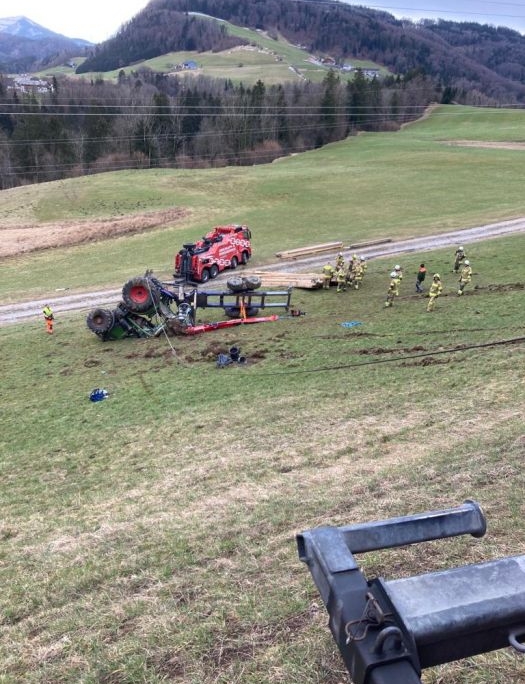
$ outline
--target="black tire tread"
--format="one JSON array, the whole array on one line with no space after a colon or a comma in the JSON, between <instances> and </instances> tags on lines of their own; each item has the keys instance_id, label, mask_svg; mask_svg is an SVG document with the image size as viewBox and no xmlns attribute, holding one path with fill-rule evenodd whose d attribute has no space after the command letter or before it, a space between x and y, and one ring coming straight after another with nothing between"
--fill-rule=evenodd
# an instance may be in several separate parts
<instances>
[{"instance_id":1,"label":"black tire tread","mask_svg":"<svg viewBox=\"0 0 525 684\"><path fill-rule=\"evenodd\" d=\"M103 335L109 331L113 326L115 322L115 316L113 311L101 308L96 308L89 312L86 319L87 327L93 332L98 335Z\"/></svg>"}]
</instances>

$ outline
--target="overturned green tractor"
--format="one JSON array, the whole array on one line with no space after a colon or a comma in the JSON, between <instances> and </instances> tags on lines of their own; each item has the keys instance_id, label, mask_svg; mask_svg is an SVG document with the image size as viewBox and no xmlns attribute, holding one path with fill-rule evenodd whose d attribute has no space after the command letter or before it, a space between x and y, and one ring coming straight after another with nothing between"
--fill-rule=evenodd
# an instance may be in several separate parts
<instances>
[{"instance_id":1,"label":"overturned green tractor","mask_svg":"<svg viewBox=\"0 0 525 684\"><path fill-rule=\"evenodd\" d=\"M274 308L290 309L292 288L282 291L260 291L261 281L257 276L232 277L227 281L228 291L199 291L195 288L187 291L182 284L160 282L149 270L145 275L133 278L126 282L122 290L122 301L113 309L97 308L89 312L86 321L88 328L103 340L114 340L129 337L147 338L156 336L163 332L170 334L195 334L246 323L265 322L278 319L276 315L262 317L258 315L261 309ZM196 325L195 318L197 308L220 308L225 316L232 320Z\"/></svg>"}]
</instances>

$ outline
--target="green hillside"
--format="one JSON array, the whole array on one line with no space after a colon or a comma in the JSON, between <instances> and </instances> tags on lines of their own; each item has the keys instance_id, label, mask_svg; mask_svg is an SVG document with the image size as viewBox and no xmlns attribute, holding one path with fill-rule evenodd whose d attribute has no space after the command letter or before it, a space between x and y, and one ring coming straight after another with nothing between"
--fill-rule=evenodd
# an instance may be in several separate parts
<instances>
[{"instance_id":1,"label":"green hillside","mask_svg":"<svg viewBox=\"0 0 525 684\"><path fill-rule=\"evenodd\" d=\"M46 335L41 318L0 327L2 358L2 430L0 434L0 555L2 628L0 682L111 684L233 684L340 684L348 677L327 626L327 615L307 567L298 560L295 534L316 526L354 524L455 506L470 498L480 502L488 518L488 533L481 539L465 536L356 556L367 578L396 579L525 553L524 384L522 379L525 307L523 259L525 234L465 245L475 273L463 296L458 298L450 248L399 256L405 274L393 307L383 307L393 259L372 259L359 291L293 291L292 301L305 315L199 335L103 343L85 328L86 311L56 314L54 336ZM450 146L456 140L494 140L491 129L507 130L507 141L522 140L523 112L440 107L426 119L397 133L366 135L265 166L192 171L118 172L0 192L0 230L62 219L121 216L175 206L187 208L188 219L144 234L2 260L0 301L58 296L57 288L70 287L70 293L118 284L149 267L168 271L175 249L222 221L248 222L254 233L254 265L273 261L276 249L340 238L346 241L425 234L525 215L522 181L525 161L522 150ZM424 684L516 684L525 681L525 660L509 648L424 670ZM444 289L433 313L413 286L420 261L442 276ZM217 368L217 355L239 346L248 363ZM107 400L92 404L88 394L99 386L110 392ZM216 320L212 310L204 310L198 320Z\"/></svg>"},{"instance_id":2,"label":"green hillside","mask_svg":"<svg viewBox=\"0 0 525 684\"><path fill-rule=\"evenodd\" d=\"M222 52L176 52L122 67L125 73L135 72L144 67L156 72L174 74L184 77L190 77L200 74L213 78L229 79L236 83L242 82L248 86L260 80L268 85L304 79L319 83L326 75L330 67L314 62L312 56L304 50L292 45L282 37L273 39L261 32L236 26L227 22L221 21L227 28L229 33L247 40L251 44ZM85 73L77 76L74 68L63 65L52 69L37 72L39 77L50 77L58 75L90 79L101 75L94 72ZM353 68L379 69L382 74L386 74L387 70L368 60L352 60ZM104 79L116 81L121 68L101 74ZM183 70L177 67L190 60L195 61L199 67L194 70ZM341 78L345 80L353 78L352 72L340 72ZM78 65L84 59L73 59L72 62Z\"/></svg>"}]
</instances>

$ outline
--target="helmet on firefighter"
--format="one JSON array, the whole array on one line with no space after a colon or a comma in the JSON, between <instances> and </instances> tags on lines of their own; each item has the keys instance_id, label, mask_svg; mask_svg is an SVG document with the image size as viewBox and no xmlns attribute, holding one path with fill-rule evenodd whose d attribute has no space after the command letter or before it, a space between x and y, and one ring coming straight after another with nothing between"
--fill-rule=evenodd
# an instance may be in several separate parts
<instances>
[{"instance_id":1,"label":"helmet on firefighter","mask_svg":"<svg viewBox=\"0 0 525 684\"><path fill-rule=\"evenodd\" d=\"M342 251L341 253L340 251L338 254L339 257L342 257L343 255Z\"/></svg>"},{"instance_id":2,"label":"helmet on firefighter","mask_svg":"<svg viewBox=\"0 0 525 684\"><path fill-rule=\"evenodd\" d=\"M469 266L470 265L470 261L469 260L465 260L464 264L465 266Z\"/></svg>"},{"instance_id":3,"label":"helmet on firefighter","mask_svg":"<svg viewBox=\"0 0 525 684\"><path fill-rule=\"evenodd\" d=\"M360 260L361 262L365 262L366 261L366 257L362 256L361 255Z\"/></svg>"},{"instance_id":4,"label":"helmet on firefighter","mask_svg":"<svg viewBox=\"0 0 525 684\"><path fill-rule=\"evenodd\" d=\"M401 266L397 264L398 265L395 265L394 269L396 270L394 271L398 271L401 270Z\"/></svg>"},{"instance_id":5,"label":"helmet on firefighter","mask_svg":"<svg viewBox=\"0 0 525 684\"><path fill-rule=\"evenodd\" d=\"M436 280L440 280L440 276L437 272L436 274L434 274L433 278Z\"/></svg>"},{"instance_id":6,"label":"helmet on firefighter","mask_svg":"<svg viewBox=\"0 0 525 684\"><path fill-rule=\"evenodd\" d=\"M463 246L459 246L458 249L458 251L463 252L464 250Z\"/></svg>"}]
</instances>

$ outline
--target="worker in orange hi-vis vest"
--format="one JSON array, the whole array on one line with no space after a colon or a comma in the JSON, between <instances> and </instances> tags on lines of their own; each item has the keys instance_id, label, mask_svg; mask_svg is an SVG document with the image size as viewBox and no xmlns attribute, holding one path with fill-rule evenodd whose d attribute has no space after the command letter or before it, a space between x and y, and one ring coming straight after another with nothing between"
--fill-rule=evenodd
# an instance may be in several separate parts
<instances>
[{"instance_id":1,"label":"worker in orange hi-vis vest","mask_svg":"<svg viewBox=\"0 0 525 684\"><path fill-rule=\"evenodd\" d=\"M52 309L49 304L46 304L43 310L43 313L46 325L46 330L48 334L53 334L53 330L54 316Z\"/></svg>"}]
</instances>

